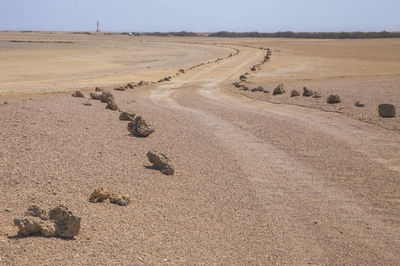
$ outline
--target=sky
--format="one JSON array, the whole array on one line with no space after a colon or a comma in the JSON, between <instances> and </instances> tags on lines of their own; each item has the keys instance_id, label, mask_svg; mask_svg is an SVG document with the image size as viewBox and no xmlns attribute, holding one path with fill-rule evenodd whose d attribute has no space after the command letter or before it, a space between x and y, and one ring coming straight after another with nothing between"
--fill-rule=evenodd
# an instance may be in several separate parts
<instances>
[{"instance_id":1,"label":"sky","mask_svg":"<svg viewBox=\"0 0 400 266\"><path fill-rule=\"evenodd\" d=\"M305 32L338 31L400 31L400 0L0 0L0 30L42 30L65 31L94 31L98 20L102 31L137 31L141 32L160 31L191 31L200 32L233 31L241 32L248 31L270 32L285 31Z\"/></svg>"}]
</instances>

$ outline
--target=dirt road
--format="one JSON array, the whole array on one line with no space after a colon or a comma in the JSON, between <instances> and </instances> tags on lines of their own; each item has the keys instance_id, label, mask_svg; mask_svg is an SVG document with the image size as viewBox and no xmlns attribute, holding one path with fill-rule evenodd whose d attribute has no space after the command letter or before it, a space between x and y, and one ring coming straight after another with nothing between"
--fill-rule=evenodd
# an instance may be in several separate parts
<instances>
[{"instance_id":1,"label":"dirt road","mask_svg":"<svg viewBox=\"0 0 400 266\"><path fill-rule=\"evenodd\" d=\"M14 209L1 218L2 225L8 224L32 202L48 206L64 201L83 218L82 234L74 241L39 238L14 238L11 226L4 226L0 246L2 262L19 264L40 263L54 264L65 262L73 264L101 263L112 264L224 264L329 265L333 264L394 265L399 264L400 236L400 132L355 120L343 115L310 108L271 103L248 98L230 85L238 76L263 57L263 50L236 46L241 51L238 55L194 70L169 82L114 94L120 109L139 113L157 129L147 140L129 137L125 122L118 121L118 113L104 109L104 104L93 101L91 108L81 104L88 100L62 96L26 101L0 106L2 146L0 161L2 169L0 193L7 197L0 199L0 205ZM89 203L86 199L96 185L127 192L134 198L133 203L125 208ZM177 174L171 178L144 167L148 164L145 155L149 149L157 149L168 154L177 166Z\"/></svg>"}]
</instances>

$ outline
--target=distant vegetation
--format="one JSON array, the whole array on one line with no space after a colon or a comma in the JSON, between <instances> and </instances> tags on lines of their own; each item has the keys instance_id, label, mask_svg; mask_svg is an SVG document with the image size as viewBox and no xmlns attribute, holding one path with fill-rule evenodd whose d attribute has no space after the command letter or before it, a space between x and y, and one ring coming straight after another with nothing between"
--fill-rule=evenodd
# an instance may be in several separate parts
<instances>
[{"instance_id":1,"label":"distant vegetation","mask_svg":"<svg viewBox=\"0 0 400 266\"><path fill-rule=\"evenodd\" d=\"M72 34L79 34L92 35L92 33L90 32L72 32Z\"/></svg>"},{"instance_id":2,"label":"distant vegetation","mask_svg":"<svg viewBox=\"0 0 400 266\"><path fill-rule=\"evenodd\" d=\"M240 32L242 33L222 31L216 33L212 33L207 36L212 37L234 37L238 38L243 37L248 37L271 38L294 38L317 39L361 39L384 38L400 38L400 32L388 32L384 31L380 32L317 32L313 33L309 32L293 32L289 31L285 32L267 33L251 32Z\"/></svg>"},{"instance_id":3,"label":"distant vegetation","mask_svg":"<svg viewBox=\"0 0 400 266\"><path fill-rule=\"evenodd\" d=\"M198 34L193 32L190 32L183 31L179 32L148 32L143 34L146 36L172 36L189 37L198 37Z\"/></svg>"}]
</instances>

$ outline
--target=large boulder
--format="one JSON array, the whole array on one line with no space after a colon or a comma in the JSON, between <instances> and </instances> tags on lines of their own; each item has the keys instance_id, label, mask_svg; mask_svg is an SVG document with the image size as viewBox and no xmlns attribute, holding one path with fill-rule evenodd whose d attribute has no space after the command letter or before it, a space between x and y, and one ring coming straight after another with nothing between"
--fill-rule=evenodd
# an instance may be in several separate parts
<instances>
[{"instance_id":1,"label":"large boulder","mask_svg":"<svg viewBox=\"0 0 400 266\"><path fill-rule=\"evenodd\" d=\"M391 104L380 104L378 107L378 112L380 117L386 117L384 118L391 117L395 117L396 114L395 109L395 105Z\"/></svg>"},{"instance_id":2,"label":"large boulder","mask_svg":"<svg viewBox=\"0 0 400 266\"><path fill-rule=\"evenodd\" d=\"M149 126L141 116L137 116L133 121L128 124L128 131L132 134L137 137L147 137L155 131L154 129Z\"/></svg>"},{"instance_id":3,"label":"large boulder","mask_svg":"<svg viewBox=\"0 0 400 266\"><path fill-rule=\"evenodd\" d=\"M20 235L24 236L35 235L41 235L47 237L54 237L56 236L64 238L72 238L78 234L80 229L80 223L81 219L78 215L74 215L68 208L62 205L50 210L48 213L37 206L33 205L34 206L29 207L27 212L25 213L26 217L18 218L14 219L14 225L18 227Z\"/></svg>"},{"instance_id":4,"label":"large boulder","mask_svg":"<svg viewBox=\"0 0 400 266\"><path fill-rule=\"evenodd\" d=\"M49 214L50 220L54 222L57 236L65 238L72 238L79 233L80 229L80 223L81 219L78 215L74 215L67 207L63 205L59 205L59 206L49 211Z\"/></svg>"},{"instance_id":5,"label":"large boulder","mask_svg":"<svg viewBox=\"0 0 400 266\"><path fill-rule=\"evenodd\" d=\"M162 153L155 151L149 151L147 154L147 156L150 162L153 163L153 168L159 170L164 174L167 175L173 175L174 173L174 167L172 163L166 155Z\"/></svg>"},{"instance_id":6,"label":"large boulder","mask_svg":"<svg viewBox=\"0 0 400 266\"><path fill-rule=\"evenodd\" d=\"M273 95L276 95L285 93L284 87L283 84L279 84L273 91Z\"/></svg>"},{"instance_id":7,"label":"large boulder","mask_svg":"<svg viewBox=\"0 0 400 266\"><path fill-rule=\"evenodd\" d=\"M337 95L330 95L327 99L327 103L332 104L340 103L341 101L340 97Z\"/></svg>"},{"instance_id":8,"label":"large boulder","mask_svg":"<svg viewBox=\"0 0 400 266\"><path fill-rule=\"evenodd\" d=\"M311 97L313 95L313 91L308 89L307 87L303 87L303 93L302 95L306 97Z\"/></svg>"}]
</instances>

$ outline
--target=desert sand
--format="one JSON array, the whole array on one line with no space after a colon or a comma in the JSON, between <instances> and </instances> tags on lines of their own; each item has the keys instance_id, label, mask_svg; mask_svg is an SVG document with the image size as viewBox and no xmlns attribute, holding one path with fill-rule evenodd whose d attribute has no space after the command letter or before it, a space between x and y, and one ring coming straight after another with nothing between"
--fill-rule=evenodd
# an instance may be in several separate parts
<instances>
[{"instance_id":1,"label":"desert sand","mask_svg":"<svg viewBox=\"0 0 400 266\"><path fill-rule=\"evenodd\" d=\"M400 126L399 115L393 118L380 118L377 114L378 103L393 103L399 108L400 40L303 41L299 40L124 37L91 35L5 32L0 34L1 59L0 90L0 111L0 263L25 265L40 264L120 264L317 265L397 265L400 260ZM34 203L47 209L63 203L82 218L80 234L73 240L38 237L19 237L12 221ZM120 109L142 116L156 131L147 138L136 138L129 134L126 121L119 121L119 112L106 109L103 103L89 99L89 92L97 86L111 90ZM133 201L127 207L89 203L90 193L97 187L128 193ZM176 167L175 175L169 177L151 168L145 153L154 149L167 153ZM286 94L275 96L270 93L244 91L231 85L249 71L247 85L273 89L280 83L285 84ZM292 87L300 90L304 86L319 92L322 98L288 97ZM116 92L113 87L141 80L149 81L148 85ZM264 58L266 52L259 47L272 49L272 58L254 73L249 68ZM326 98L331 93L339 94L343 102L333 105L325 104ZM87 98L71 98L71 92L79 88ZM152 83L171 75L171 82ZM364 102L365 108L354 107L355 100ZM185 73L176 75L180 69L185 69Z\"/></svg>"}]
</instances>

